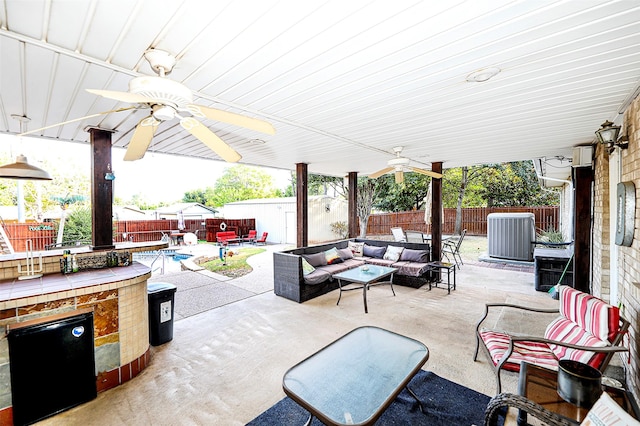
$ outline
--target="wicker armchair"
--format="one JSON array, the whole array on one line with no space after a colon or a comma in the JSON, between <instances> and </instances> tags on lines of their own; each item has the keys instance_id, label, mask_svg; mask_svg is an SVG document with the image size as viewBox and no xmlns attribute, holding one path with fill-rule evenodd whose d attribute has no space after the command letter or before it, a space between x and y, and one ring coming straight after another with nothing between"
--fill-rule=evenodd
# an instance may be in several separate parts
<instances>
[{"instance_id":1,"label":"wicker armchair","mask_svg":"<svg viewBox=\"0 0 640 426\"><path fill-rule=\"evenodd\" d=\"M502 393L493 397L490 401L485 411L485 426L496 426L501 416L504 412L503 408L515 408L527 413L527 415L533 417L547 425L556 426L573 426L581 424L561 416L548 410L536 403L522 396L509 393Z\"/></svg>"}]
</instances>

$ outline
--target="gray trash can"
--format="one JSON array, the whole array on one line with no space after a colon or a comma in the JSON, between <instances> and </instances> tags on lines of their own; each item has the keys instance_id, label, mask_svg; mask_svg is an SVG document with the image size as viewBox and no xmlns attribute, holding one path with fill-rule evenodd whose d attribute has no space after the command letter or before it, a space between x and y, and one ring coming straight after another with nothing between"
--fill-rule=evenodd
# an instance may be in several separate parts
<instances>
[{"instance_id":1,"label":"gray trash can","mask_svg":"<svg viewBox=\"0 0 640 426\"><path fill-rule=\"evenodd\" d=\"M161 282L148 283L147 289L148 295L149 336L150 345L157 346L172 340L173 336L174 298L177 287L173 284Z\"/></svg>"}]
</instances>

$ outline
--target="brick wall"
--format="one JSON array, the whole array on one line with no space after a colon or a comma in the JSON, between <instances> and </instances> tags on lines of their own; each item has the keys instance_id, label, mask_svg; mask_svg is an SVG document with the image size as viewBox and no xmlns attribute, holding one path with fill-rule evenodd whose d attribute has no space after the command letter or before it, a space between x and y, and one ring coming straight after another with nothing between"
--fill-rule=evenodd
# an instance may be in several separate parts
<instances>
[{"instance_id":1,"label":"brick wall","mask_svg":"<svg viewBox=\"0 0 640 426\"><path fill-rule=\"evenodd\" d=\"M638 196L640 189L640 98L636 98L625 113L621 134L627 134L629 138L629 147L625 150L620 150L621 162L621 182L634 182L636 189L635 225L634 238L631 247L616 246L618 260L616 265L610 265L610 243L609 220L616 221L616 212L609 209L609 199L611 195L609 189L609 153L603 146L597 146L595 162L593 257L593 293L608 301L610 293L609 268L616 268L618 275L618 300L622 310L622 315L631 322L629 335L625 340L625 345L630 351L622 356L625 363L627 383L637 400L640 393L640 325L640 261L640 234L637 229L640 218L640 202Z\"/></svg>"}]
</instances>

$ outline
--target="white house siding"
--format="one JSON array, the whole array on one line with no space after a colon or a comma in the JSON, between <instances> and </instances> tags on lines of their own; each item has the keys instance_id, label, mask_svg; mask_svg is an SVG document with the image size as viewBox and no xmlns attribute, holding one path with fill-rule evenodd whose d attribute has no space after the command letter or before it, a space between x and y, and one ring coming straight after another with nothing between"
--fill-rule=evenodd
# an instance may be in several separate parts
<instances>
[{"instance_id":1,"label":"white house siding","mask_svg":"<svg viewBox=\"0 0 640 426\"><path fill-rule=\"evenodd\" d=\"M268 243L296 244L296 201L295 197L280 198L248 200L234 203L229 203L224 206L224 218L238 219L255 218L256 226L259 236L264 232L269 232ZM308 199L309 242L313 244L337 239L340 237L332 233L330 224L339 221L347 222L348 210L348 204L346 200L331 197L319 196L313 196Z\"/></svg>"}]
</instances>

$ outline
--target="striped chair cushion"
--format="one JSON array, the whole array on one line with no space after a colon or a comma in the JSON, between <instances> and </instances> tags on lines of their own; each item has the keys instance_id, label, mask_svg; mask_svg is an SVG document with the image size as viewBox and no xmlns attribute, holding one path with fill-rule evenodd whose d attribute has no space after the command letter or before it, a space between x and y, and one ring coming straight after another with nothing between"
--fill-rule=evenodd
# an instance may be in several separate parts
<instances>
[{"instance_id":1,"label":"striped chair cushion","mask_svg":"<svg viewBox=\"0 0 640 426\"><path fill-rule=\"evenodd\" d=\"M533 342L517 342L515 346L512 355L502 368L511 371L519 371L521 361L552 369L557 369L558 361L554 354L546 344ZM493 364L497 365L509 346L509 335L491 330L481 330L480 335L490 354Z\"/></svg>"},{"instance_id":2,"label":"striped chair cushion","mask_svg":"<svg viewBox=\"0 0 640 426\"><path fill-rule=\"evenodd\" d=\"M583 346L596 347L605 347L608 343L597 338L583 329L574 322L566 318L560 317L550 323L545 332L545 338ZM607 355L603 353L595 354L592 352L574 349L556 345L549 345L551 350L559 360L566 358L588 364L598 369Z\"/></svg>"},{"instance_id":3,"label":"striped chair cushion","mask_svg":"<svg viewBox=\"0 0 640 426\"><path fill-rule=\"evenodd\" d=\"M560 314L575 323L579 327L583 329L600 340L612 342L618 332L620 317L618 308L610 305L594 296L580 291L568 286L560 286Z\"/></svg>"}]
</instances>

